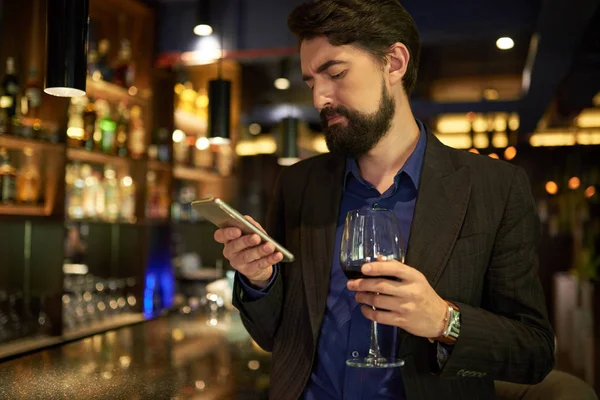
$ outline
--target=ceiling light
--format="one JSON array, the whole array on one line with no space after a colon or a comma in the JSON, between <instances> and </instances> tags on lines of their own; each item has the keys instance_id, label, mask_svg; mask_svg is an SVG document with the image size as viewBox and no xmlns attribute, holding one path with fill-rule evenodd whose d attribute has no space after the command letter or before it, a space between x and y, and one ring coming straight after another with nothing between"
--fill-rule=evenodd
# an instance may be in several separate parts
<instances>
[{"instance_id":1,"label":"ceiling light","mask_svg":"<svg viewBox=\"0 0 600 400\"><path fill-rule=\"evenodd\" d=\"M508 37L500 37L496 42L496 47L497 45L498 49L504 50L508 50L513 48L514 46L514 42L512 38Z\"/></svg>"},{"instance_id":2,"label":"ceiling light","mask_svg":"<svg viewBox=\"0 0 600 400\"><path fill-rule=\"evenodd\" d=\"M199 24L194 27L193 31L195 35L200 36L208 36L212 34L213 33L213 29L210 25L206 24Z\"/></svg>"},{"instance_id":3,"label":"ceiling light","mask_svg":"<svg viewBox=\"0 0 600 400\"><path fill-rule=\"evenodd\" d=\"M290 85L290 81L286 78L279 78L274 81L274 85L277 89L281 90L285 90L289 89Z\"/></svg>"}]
</instances>

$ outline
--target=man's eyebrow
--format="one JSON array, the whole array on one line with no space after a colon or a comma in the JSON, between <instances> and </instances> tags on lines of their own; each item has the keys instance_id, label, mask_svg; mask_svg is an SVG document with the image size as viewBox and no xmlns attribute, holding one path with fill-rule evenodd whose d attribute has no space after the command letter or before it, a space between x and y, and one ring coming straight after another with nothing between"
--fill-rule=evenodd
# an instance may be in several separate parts
<instances>
[{"instance_id":1,"label":"man's eyebrow","mask_svg":"<svg viewBox=\"0 0 600 400\"><path fill-rule=\"evenodd\" d=\"M325 71L331 67L335 65L343 64L347 64L347 62L346 61L336 60L329 60L317 68L317 73L321 73ZM303 75L302 78L304 82L309 81L313 79L313 77L309 75Z\"/></svg>"}]
</instances>

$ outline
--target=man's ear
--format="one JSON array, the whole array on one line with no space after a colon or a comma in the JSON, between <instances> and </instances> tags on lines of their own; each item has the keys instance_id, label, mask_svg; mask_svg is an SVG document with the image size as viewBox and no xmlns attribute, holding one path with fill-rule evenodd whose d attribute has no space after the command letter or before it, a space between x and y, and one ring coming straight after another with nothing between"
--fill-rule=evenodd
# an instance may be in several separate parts
<instances>
[{"instance_id":1,"label":"man's ear","mask_svg":"<svg viewBox=\"0 0 600 400\"><path fill-rule=\"evenodd\" d=\"M410 59L410 54L407 48L403 43L398 42L390 46L388 53L389 75L389 82L391 86L398 84L402 84L402 79L406 73L407 69Z\"/></svg>"}]
</instances>

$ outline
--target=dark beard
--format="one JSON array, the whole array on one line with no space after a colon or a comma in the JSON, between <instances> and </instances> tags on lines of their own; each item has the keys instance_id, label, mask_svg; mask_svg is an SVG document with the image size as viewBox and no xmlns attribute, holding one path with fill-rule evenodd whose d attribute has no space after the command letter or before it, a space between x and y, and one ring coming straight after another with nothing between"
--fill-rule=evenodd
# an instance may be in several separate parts
<instances>
[{"instance_id":1,"label":"dark beard","mask_svg":"<svg viewBox=\"0 0 600 400\"><path fill-rule=\"evenodd\" d=\"M321 123L323 128L327 146L330 151L348 157L358 158L371 150L390 129L391 123L395 110L395 101L388 93L385 86L382 83L382 95L378 111L373 114L364 114L354 110L350 110L342 106L324 108L320 113ZM327 118L336 115L344 116L347 120L347 124L336 123L329 128Z\"/></svg>"}]
</instances>

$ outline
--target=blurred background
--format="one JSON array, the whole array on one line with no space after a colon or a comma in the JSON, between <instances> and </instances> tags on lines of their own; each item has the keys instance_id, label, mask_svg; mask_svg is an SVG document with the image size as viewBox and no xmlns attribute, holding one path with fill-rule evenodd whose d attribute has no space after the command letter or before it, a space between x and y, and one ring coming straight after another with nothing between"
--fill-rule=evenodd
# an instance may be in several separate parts
<instances>
[{"instance_id":1,"label":"blurred background","mask_svg":"<svg viewBox=\"0 0 600 400\"><path fill-rule=\"evenodd\" d=\"M76 38L78 31L65 26L84 26L88 14L74 6L64 21L47 9L72 6L74 0L0 0L0 179L0 377L0 395L24 399L57 377L65 380L56 393L79 397L59 371L91 381L85 392L119 390L141 398L262 398L268 385L269 357L248 338L230 304L232 272L212 238L213 225L199 219L188 203L196 199L216 195L262 223L279 170L298 161L327 151L310 92L302 81L296 38L287 30L287 16L300 0L89 0L89 27L84 61L65 73L85 82L85 96L69 98L46 95L44 85L53 68L64 68L75 55L66 52L62 58L48 53L46 43ZM402 0L418 25L423 46L417 87L411 99L413 111L446 145L519 165L527 171L542 223L539 272L557 339L557 369L572 373L600 391L600 251L600 13L598 0L468 0L458 3L438 0ZM27 385L36 369L47 374L38 384ZM147 386L148 378L167 384Z\"/></svg>"}]
</instances>

